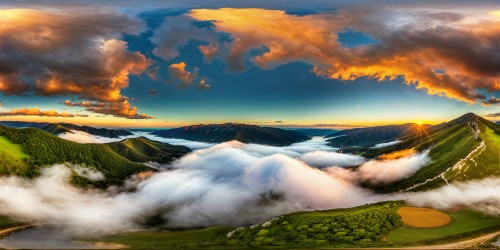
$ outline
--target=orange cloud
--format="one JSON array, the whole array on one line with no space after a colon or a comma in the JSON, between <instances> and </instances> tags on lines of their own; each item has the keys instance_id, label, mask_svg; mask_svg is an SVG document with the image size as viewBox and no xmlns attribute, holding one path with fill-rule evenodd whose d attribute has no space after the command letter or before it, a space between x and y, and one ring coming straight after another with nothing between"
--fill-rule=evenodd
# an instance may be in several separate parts
<instances>
[{"instance_id":1,"label":"orange cloud","mask_svg":"<svg viewBox=\"0 0 500 250\"><path fill-rule=\"evenodd\" d=\"M109 106L130 106L128 102L129 98L120 92L129 86L129 75L138 75L144 73L152 62L139 52L130 52L127 47L127 43L119 39L123 33L132 34L139 34L143 28L142 21L117 13L106 10L85 11L68 9L63 12L46 10L20 9L5 9L0 11L0 27L2 31L0 35L2 54L0 58L0 92L9 95L20 95L30 93L46 96L69 95L74 95L81 99L105 103ZM111 114L123 117L123 113ZM130 110L137 109L131 106Z\"/></svg>"},{"instance_id":2,"label":"orange cloud","mask_svg":"<svg viewBox=\"0 0 500 250\"><path fill-rule=\"evenodd\" d=\"M56 117L63 117L67 118L78 117L88 117L88 115L84 114L74 114L63 112L58 112L54 110L49 110L45 111L41 110L38 108L23 108L21 109L15 109L5 112L0 112L0 116L35 116Z\"/></svg>"},{"instance_id":3,"label":"orange cloud","mask_svg":"<svg viewBox=\"0 0 500 250\"><path fill-rule=\"evenodd\" d=\"M265 52L252 57L252 61L260 67L267 69L295 61L303 61L314 65L313 70L317 75L342 80L353 80L363 77L369 77L382 81L402 77L405 83L425 90L430 94L443 96L470 103L484 100L486 96L477 91L481 89L491 92L500 91L500 58L495 56L500 50L500 22L487 19L467 23L459 13L419 13L412 15L408 24L398 24L379 13L352 9L333 14L317 14L301 16L290 15L283 11L259 9L224 9L198 9L190 11L189 16L198 21L212 21L216 31L228 34L234 39L227 45L229 53L214 52L226 58L229 70L243 70L245 59L251 49L266 48ZM338 40L338 33L349 28L369 34L376 39L378 43L349 48L342 46Z\"/></svg>"},{"instance_id":4,"label":"orange cloud","mask_svg":"<svg viewBox=\"0 0 500 250\"><path fill-rule=\"evenodd\" d=\"M119 117L123 117L129 119L152 119L154 118L146 114L142 114L138 113L138 111L136 107L131 106L127 99L120 102L90 102L86 101L80 102L72 102L69 100L67 100L63 103L67 106L78 107L84 107L85 110L97 113L116 116Z\"/></svg>"},{"instance_id":5,"label":"orange cloud","mask_svg":"<svg viewBox=\"0 0 500 250\"><path fill-rule=\"evenodd\" d=\"M177 83L178 88L186 88L192 85L196 82L199 89L207 89L211 87L208 83L206 78L199 78L198 72L198 68L194 67L192 72L188 71L185 66L187 66L185 62L181 62L176 64L171 64L168 69L170 77L169 81Z\"/></svg>"}]
</instances>

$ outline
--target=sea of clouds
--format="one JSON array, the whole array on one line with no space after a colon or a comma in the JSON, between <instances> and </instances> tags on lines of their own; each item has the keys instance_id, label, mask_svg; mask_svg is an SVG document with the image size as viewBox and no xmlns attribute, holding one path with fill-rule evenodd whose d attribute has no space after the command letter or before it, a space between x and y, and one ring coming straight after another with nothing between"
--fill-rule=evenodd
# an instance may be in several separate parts
<instances>
[{"instance_id":1,"label":"sea of clouds","mask_svg":"<svg viewBox=\"0 0 500 250\"><path fill-rule=\"evenodd\" d=\"M413 204L446 208L465 206L492 214L500 215L500 179L492 179L456 184L421 193L378 195L360 187L359 182L391 183L408 177L430 162L427 151L392 160L370 160L356 155L336 153L334 148L328 147L323 138L314 138L309 141L285 147L278 147L250 144L233 141L217 144L196 143L174 139L162 139L168 143L187 145L198 149L174 162L166 169L146 178L132 177L126 184L127 188L113 187L106 190L80 189L71 185L69 181L72 174L78 174L92 178L103 179L95 170L73 165L56 165L44 168L40 177L28 179L13 176L0 178L0 207L1 214L38 224L55 223L65 226L67 231L77 234L105 234L142 228L146 220L153 216L161 216L165 221L165 226L173 228L203 227L217 225L249 225L283 214L296 211L315 210L348 207L390 199L405 199Z\"/></svg>"}]
</instances>

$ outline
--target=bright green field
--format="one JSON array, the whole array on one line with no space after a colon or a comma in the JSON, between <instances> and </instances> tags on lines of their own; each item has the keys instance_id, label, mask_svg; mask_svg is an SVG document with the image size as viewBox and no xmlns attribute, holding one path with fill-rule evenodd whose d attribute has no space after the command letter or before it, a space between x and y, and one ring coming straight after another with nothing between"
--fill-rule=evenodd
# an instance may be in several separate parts
<instances>
[{"instance_id":1,"label":"bright green field","mask_svg":"<svg viewBox=\"0 0 500 250\"><path fill-rule=\"evenodd\" d=\"M454 213L449 213L452 218L452 222L446 226L432 229L422 229L402 227L399 228L390 232L388 236L388 241L396 243L405 243L432 240L467 233L492 227L500 228L500 218L496 218L484 215L478 212L467 210L461 210Z\"/></svg>"},{"instance_id":2,"label":"bright green field","mask_svg":"<svg viewBox=\"0 0 500 250\"><path fill-rule=\"evenodd\" d=\"M0 136L0 148L7 153L18 159L23 160L27 158L29 156L22 151L22 146L19 144L14 144L8 140L5 136Z\"/></svg>"},{"instance_id":3,"label":"bright green field","mask_svg":"<svg viewBox=\"0 0 500 250\"><path fill-rule=\"evenodd\" d=\"M19 172L23 172L26 167L25 161L28 157L28 155L24 153L21 145L12 143L11 141L4 136L0 136L0 175L4 175Z\"/></svg>"}]
</instances>

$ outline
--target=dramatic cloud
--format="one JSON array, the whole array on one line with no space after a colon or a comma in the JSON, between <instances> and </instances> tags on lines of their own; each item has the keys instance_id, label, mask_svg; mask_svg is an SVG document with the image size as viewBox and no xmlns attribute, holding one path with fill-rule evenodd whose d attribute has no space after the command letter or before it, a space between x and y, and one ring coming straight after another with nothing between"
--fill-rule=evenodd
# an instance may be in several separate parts
<instances>
[{"instance_id":1,"label":"dramatic cloud","mask_svg":"<svg viewBox=\"0 0 500 250\"><path fill-rule=\"evenodd\" d=\"M169 73L170 77L167 82L171 82L176 83L178 88L187 88L196 83L199 89L206 89L210 88L210 86L205 78L200 78L198 74L199 69L195 67L191 72L186 69L186 62L181 62L176 64L171 64L168 68Z\"/></svg>"},{"instance_id":2,"label":"dramatic cloud","mask_svg":"<svg viewBox=\"0 0 500 250\"><path fill-rule=\"evenodd\" d=\"M199 47L200 51L208 58L212 58L217 53L218 47L218 36L212 32L212 30L206 27L199 27L194 24L194 20L184 15L179 16L166 17L160 27L154 31L154 34L150 41L157 46L154 51L155 55L159 56L166 60L170 60L176 58L179 54L178 50L192 40L201 40L210 42L210 45L203 45Z\"/></svg>"},{"instance_id":3,"label":"dramatic cloud","mask_svg":"<svg viewBox=\"0 0 500 250\"><path fill-rule=\"evenodd\" d=\"M126 42L119 40L123 33L132 34L139 34L143 28L142 21L119 13L106 10L65 9L64 11L24 9L2 9L0 13L0 20L2 24L2 32L0 36L2 53L0 57L0 91L7 95L21 95L33 93L46 96L57 95L74 95L82 99L105 103L111 106L124 106L129 98L121 94L121 90L129 86L129 75L138 75L145 71L150 64L149 60L139 52L128 52ZM136 114L132 113L130 117L125 113L111 114L135 119ZM100 110L90 110L96 112Z\"/></svg>"},{"instance_id":4,"label":"dramatic cloud","mask_svg":"<svg viewBox=\"0 0 500 250\"><path fill-rule=\"evenodd\" d=\"M71 102L69 99L62 103L67 106L73 106L84 107L88 111L108 115L113 115L119 117L123 117L129 119L151 119L154 117L144 114L138 113L137 107L131 106L128 100L126 100L115 102L99 102L89 101Z\"/></svg>"},{"instance_id":5,"label":"dramatic cloud","mask_svg":"<svg viewBox=\"0 0 500 250\"><path fill-rule=\"evenodd\" d=\"M86 117L89 115L81 114L74 114L70 113L62 112L61 113L54 110L49 110L45 111L40 109L36 107L37 108L29 108L15 109L8 111L4 112L0 112L0 116L35 116L56 117L70 117L68 118L77 117Z\"/></svg>"},{"instance_id":6,"label":"dramatic cloud","mask_svg":"<svg viewBox=\"0 0 500 250\"><path fill-rule=\"evenodd\" d=\"M488 100L478 90L483 89L489 92L500 91L499 73L500 61L494 54L500 50L499 36L500 32L500 20L492 18L465 18L462 13L424 11L409 13L388 10L379 12L359 9L346 9L334 14L291 15L279 10L222 8L224 9L197 9L190 11L188 15L196 21L212 21L214 28L199 28L190 20L184 16L169 22L165 21L161 29L156 31L157 37L167 31L168 23L186 22L182 35L192 32L194 39L206 41L210 44L199 48L209 59L218 56L226 59L229 69L238 71L245 69L245 57L252 53L252 62L265 69L295 61L304 61L314 65L314 71L317 75L344 80L353 80L363 77L375 78L381 81L402 77L406 84L414 85L419 89L425 89L429 94L440 95L470 103ZM338 33L353 29L371 36L377 42L355 47L344 47L338 40ZM188 39L176 40L175 46L158 46L177 56L175 49L187 43ZM215 39L210 33L211 29L231 36L233 40L229 42Z\"/></svg>"}]
</instances>

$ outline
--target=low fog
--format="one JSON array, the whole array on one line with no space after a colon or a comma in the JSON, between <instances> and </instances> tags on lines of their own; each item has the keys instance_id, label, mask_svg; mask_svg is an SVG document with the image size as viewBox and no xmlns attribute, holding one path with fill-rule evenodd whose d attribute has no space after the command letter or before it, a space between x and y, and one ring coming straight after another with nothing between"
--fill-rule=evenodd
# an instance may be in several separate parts
<instances>
[{"instance_id":1,"label":"low fog","mask_svg":"<svg viewBox=\"0 0 500 250\"><path fill-rule=\"evenodd\" d=\"M395 160L370 160L354 155L335 153L336 149L328 147L324 139L316 138L286 147L273 147L234 141L213 145L200 143L191 145L201 147L170 165L168 170L162 171L144 179L132 177L127 183L127 190L111 186L108 190L79 189L69 184L72 173L92 178L102 178L101 174L94 170L74 165L57 165L44 168L40 176L31 180L18 177L0 177L0 210L2 214L33 223L57 223L66 227L69 232L80 234L107 234L143 228L146 220L154 216L164 218L163 226L171 228L184 228L223 225L237 226L254 224L282 214L297 211L326 209L348 207L390 199L407 199L413 204L447 208L459 206L469 207L493 214L500 214L500 179L491 179L448 186L430 192L386 195L376 195L358 185L362 181L376 183L390 183L410 176L430 161L427 152L415 153ZM192 142L164 139L184 145Z\"/></svg>"},{"instance_id":2,"label":"low fog","mask_svg":"<svg viewBox=\"0 0 500 250\"><path fill-rule=\"evenodd\" d=\"M117 138L112 138L93 135L83 131L75 130L70 130L70 132L66 132L59 135L60 138L80 143L107 143L119 141L123 140L130 137L138 137L136 136L124 136Z\"/></svg>"}]
</instances>

